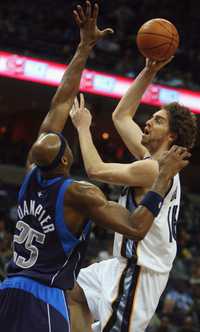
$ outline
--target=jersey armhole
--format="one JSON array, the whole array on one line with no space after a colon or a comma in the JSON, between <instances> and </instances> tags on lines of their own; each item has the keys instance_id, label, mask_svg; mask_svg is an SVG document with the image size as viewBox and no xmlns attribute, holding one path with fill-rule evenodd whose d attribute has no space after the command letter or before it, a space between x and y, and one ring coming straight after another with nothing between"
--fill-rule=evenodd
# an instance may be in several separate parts
<instances>
[{"instance_id":1,"label":"jersey armhole","mask_svg":"<svg viewBox=\"0 0 200 332\"><path fill-rule=\"evenodd\" d=\"M92 221L88 220L83 229L82 234L78 239L68 228L66 224L66 221L64 217L64 199L65 193L73 182L73 179L67 179L62 185L59 191L57 198L55 216L55 226L62 245L63 249L65 253L69 253L80 241L86 239L90 231L91 226L91 222Z\"/></svg>"},{"instance_id":2,"label":"jersey armhole","mask_svg":"<svg viewBox=\"0 0 200 332\"><path fill-rule=\"evenodd\" d=\"M71 179L67 179L62 185L58 193L56 204L55 219L55 226L62 245L64 252L67 253L72 250L75 245L79 242L79 239L74 236L70 231L67 226L65 222L64 215L64 199L65 193L73 182L73 180Z\"/></svg>"},{"instance_id":3,"label":"jersey armhole","mask_svg":"<svg viewBox=\"0 0 200 332\"><path fill-rule=\"evenodd\" d=\"M172 178L170 186L164 197L164 199L167 197L171 190L173 186L174 182L174 178Z\"/></svg>"}]
</instances>

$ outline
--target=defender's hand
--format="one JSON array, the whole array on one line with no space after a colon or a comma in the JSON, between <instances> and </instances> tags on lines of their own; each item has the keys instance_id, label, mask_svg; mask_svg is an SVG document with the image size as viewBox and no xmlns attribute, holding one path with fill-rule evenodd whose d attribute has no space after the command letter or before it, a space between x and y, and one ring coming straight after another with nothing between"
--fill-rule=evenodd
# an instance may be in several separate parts
<instances>
[{"instance_id":1,"label":"defender's hand","mask_svg":"<svg viewBox=\"0 0 200 332\"><path fill-rule=\"evenodd\" d=\"M79 104L78 98L75 98L74 104L72 109L70 112L70 116L72 120L73 124L76 128L78 130L81 128L89 128L91 124L92 118L91 114L87 108L85 108L85 104L84 95L82 94L80 94L80 102Z\"/></svg>"},{"instance_id":2,"label":"defender's hand","mask_svg":"<svg viewBox=\"0 0 200 332\"><path fill-rule=\"evenodd\" d=\"M164 174L170 178L174 176L190 163L188 159L191 157L191 154L186 148L174 145L175 146L172 146L170 150L164 153L162 157L158 160L159 164L160 173Z\"/></svg>"},{"instance_id":3,"label":"defender's hand","mask_svg":"<svg viewBox=\"0 0 200 332\"><path fill-rule=\"evenodd\" d=\"M100 30L97 26L97 20L99 11L99 7L98 4L94 4L93 9L90 1L86 1L86 9L84 10L82 6L80 5L79 4L73 12L73 14L76 24L79 26L80 30L81 43L88 46L94 46L98 40L104 37L109 34L113 34L113 30L109 28L103 29L105 30Z\"/></svg>"}]
</instances>

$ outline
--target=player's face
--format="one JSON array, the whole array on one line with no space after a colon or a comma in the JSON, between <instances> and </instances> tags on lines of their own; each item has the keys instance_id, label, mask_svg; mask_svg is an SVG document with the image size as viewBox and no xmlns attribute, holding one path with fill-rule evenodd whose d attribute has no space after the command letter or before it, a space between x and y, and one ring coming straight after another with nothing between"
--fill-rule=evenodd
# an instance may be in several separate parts
<instances>
[{"instance_id":1,"label":"player's face","mask_svg":"<svg viewBox=\"0 0 200 332\"><path fill-rule=\"evenodd\" d=\"M151 152L155 152L163 143L170 143L171 138L170 134L169 125L169 116L167 111L163 109L162 109L157 112L153 114L152 118L151 118L147 121L144 129L144 133L142 137L142 144L146 146Z\"/></svg>"}]
</instances>

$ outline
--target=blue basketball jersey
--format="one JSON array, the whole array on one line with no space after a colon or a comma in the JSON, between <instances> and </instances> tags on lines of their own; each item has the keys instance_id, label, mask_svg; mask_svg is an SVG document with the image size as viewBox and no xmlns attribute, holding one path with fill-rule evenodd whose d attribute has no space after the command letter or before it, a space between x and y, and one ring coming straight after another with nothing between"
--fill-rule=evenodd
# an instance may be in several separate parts
<instances>
[{"instance_id":1,"label":"blue basketball jersey","mask_svg":"<svg viewBox=\"0 0 200 332\"><path fill-rule=\"evenodd\" d=\"M64 195L68 188L73 183L73 179L69 178L59 177L48 180L44 179L39 169L36 166L32 171L27 174L19 192L18 203L18 218L13 240L13 257L8 267L8 277L15 276L20 276L29 277L49 286L64 289L69 289L73 288L75 280L79 272L86 249L91 225L90 221L86 221L83 232L79 238L76 238L70 231L64 221Z\"/></svg>"}]
</instances>

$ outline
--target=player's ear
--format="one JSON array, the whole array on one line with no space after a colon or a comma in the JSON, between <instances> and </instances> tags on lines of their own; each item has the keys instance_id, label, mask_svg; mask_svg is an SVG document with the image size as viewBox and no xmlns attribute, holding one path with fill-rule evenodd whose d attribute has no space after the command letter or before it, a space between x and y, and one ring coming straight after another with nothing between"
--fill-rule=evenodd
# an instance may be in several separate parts
<instances>
[{"instance_id":1,"label":"player's ear","mask_svg":"<svg viewBox=\"0 0 200 332\"><path fill-rule=\"evenodd\" d=\"M67 166L68 164L68 158L66 156L62 156L61 161L63 165Z\"/></svg>"}]
</instances>

